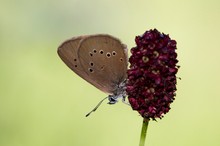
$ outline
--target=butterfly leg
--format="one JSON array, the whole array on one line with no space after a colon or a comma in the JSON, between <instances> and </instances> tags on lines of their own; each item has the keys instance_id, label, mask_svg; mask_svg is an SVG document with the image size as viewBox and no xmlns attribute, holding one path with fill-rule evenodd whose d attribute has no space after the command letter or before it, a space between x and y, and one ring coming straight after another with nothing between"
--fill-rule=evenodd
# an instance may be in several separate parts
<instances>
[{"instance_id":1,"label":"butterfly leg","mask_svg":"<svg viewBox=\"0 0 220 146\"><path fill-rule=\"evenodd\" d=\"M130 103L126 101L126 96L123 96L122 98L122 102L127 105L130 106Z\"/></svg>"}]
</instances>

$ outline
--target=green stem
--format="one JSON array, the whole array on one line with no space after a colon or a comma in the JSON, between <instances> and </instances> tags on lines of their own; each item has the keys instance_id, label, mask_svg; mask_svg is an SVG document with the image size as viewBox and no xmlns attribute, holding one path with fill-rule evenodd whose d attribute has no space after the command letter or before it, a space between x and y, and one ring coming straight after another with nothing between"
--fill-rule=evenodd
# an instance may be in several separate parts
<instances>
[{"instance_id":1,"label":"green stem","mask_svg":"<svg viewBox=\"0 0 220 146\"><path fill-rule=\"evenodd\" d=\"M141 134L139 146L144 146L146 137L147 131L149 120L148 119L144 119L143 121Z\"/></svg>"}]
</instances>

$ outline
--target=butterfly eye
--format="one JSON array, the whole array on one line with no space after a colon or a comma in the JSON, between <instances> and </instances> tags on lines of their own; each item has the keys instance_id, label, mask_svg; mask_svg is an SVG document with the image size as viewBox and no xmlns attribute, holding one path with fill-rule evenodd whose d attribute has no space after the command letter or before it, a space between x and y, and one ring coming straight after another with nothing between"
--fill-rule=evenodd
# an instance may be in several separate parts
<instances>
[{"instance_id":1,"label":"butterfly eye","mask_svg":"<svg viewBox=\"0 0 220 146\"><path fill-rule=\"evenodd\" d=\"M121 63L123 60L123 58L120 58Z\"/></svg>"},{"instance_id":2,"label":"butterfly eye","mask_svg":"<svg viewBox=\"0 0 220 146\"><path fill-rule=\"evenodd\" d=\"M103 50L100 50L99 53L102 54L104 53Z\"/></svg>"},{"instance_id":3,"label":"butterfly eye","mask_svg":"<svg viewBox=\"0 0 220 146\"><path fill-rule=\"evenodd\" d=\"M92 52L89 53L91 57L93 56Z\"/></svg>"},{"instance_id":4,"label":"butterfly eye","mask_svg":"<svg viewBox=\"0 0 220 146\"><path fill-rule=\"evenodd\" d=\"M95 49L93 49L93 52L96 53L98 51Z\"/></svg>"},{"instance_id":5,"label":"butterfly eye","mask_svg":"<svg viewBox=\"0 0 220 146\"><path fill-rule=\"evenodd\" d=\"M109 58L110 58L111 54L109 52L105 55Z\"/></svg>"},{"instance_id":6,"label":"butterfly eye","mask_svg":"<svg viewBox=\"0 0 220 146\"><path fill-rule=\"evenodd\" d=\"M77 61L77 59L74 59L74 61Z\"/></svg>"},{"instance_id":7,"label":"butterfly eye","mask_svg":"<svg viewBox=\"0 0 220 146\"><path fill-rule=\"evenodd\" d=\"M113 57L114 56L117 54L114 50L112 53Z\"/></svg>"}]
</instances>

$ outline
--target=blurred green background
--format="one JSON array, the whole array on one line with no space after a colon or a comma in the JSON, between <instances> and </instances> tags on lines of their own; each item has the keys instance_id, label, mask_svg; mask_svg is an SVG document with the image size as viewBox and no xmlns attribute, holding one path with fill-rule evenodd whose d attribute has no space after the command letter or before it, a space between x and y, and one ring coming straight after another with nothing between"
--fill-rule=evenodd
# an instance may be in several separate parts
<instances>
[{"instance_id":1,"label":"blurred green background","mask_svg":"<svg viewBox=\"0 0 220 146\"><path fill-rule=\"evenodd\" d=\"M220 80L219 76L220 72L220 1L216 0L129 0L64 0L60 1L46 0L0 0L0 146L128 146L138 146L142 119L135 111L121 102L113 106L104 103L98 110L89 117L84 116L106 95L77 76L61 61L56 52L57 48L61 42L74 36L87 34L106 33L113 35L121 39L130 48L134 46L134 37L151 28L156 28L160 31L170 34L170 38L177 39L179 64L181 67L177 75L183 79L178 81L176 99L169 113L161 120L150 122L147 139L147 146L220 146Z\"/></svg>"}]
</instances>

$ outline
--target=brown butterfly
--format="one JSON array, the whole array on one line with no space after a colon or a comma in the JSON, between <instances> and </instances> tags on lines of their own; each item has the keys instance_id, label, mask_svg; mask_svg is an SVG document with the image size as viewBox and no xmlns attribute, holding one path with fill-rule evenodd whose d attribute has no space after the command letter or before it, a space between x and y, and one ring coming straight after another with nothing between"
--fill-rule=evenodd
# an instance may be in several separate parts
<instances>
[{"instance_id":1,"label":"brown butterfly","mask_svg":"<svg viewBox=\"0 0 220 146\"><path fill-rule=\"evenodd\" d=\"M120 40L110 35L104 34L100 34L96 35L92 35L82 36L75 37L64 42L58 47L58 54L65 64L78 75L91 84L102 91L111 94L107 97L109 100L109 104L115 104L118 100L118 98L122 97L124 102L126 96L125 87L125 83L127 76L127 70L128 60L127 49L126 45L122 44ZM97 107L93 110L94 112L104 99L97 105ZM92 112L91 111L87 116Z\"/></svg>"}]
</instances>

